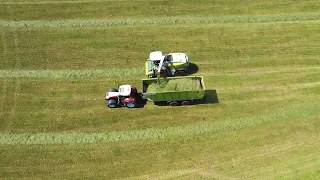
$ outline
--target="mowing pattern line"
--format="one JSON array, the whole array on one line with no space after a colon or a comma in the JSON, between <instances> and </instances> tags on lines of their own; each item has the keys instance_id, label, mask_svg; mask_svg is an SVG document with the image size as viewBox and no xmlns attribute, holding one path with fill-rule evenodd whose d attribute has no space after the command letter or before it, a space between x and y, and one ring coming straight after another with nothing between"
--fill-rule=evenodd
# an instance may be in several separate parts
<instances>
[{"instance_id":1,"label":"mowing pattern line","mask_svg":"<svg viewBox=\"0 0 320 180\"><path fill-rule=\"evenodd\" d=\"M80 78L99 77L131 76L138 75L143 75L144 73L144 69L142 68L112 68L108 69L95 69L73 70L69 69L63 70L0 70L0 78L43 78L64 79L76 79Z\"/></svg>"},{"instance_id":2,"label":"mowing pattern line","mask_svg":"<svg viewBox=\"0 0 320 180\"><path fill-rule=\"evenodd\" d=\"M104 2L108 2L115 1L117 0L75 0L61 1L57 1L53 0L55 1L22 1L12 2L8 1L0 2L0 4L10 5L23 4L64 4L87 3Z\"/></svg>"},{"instance_id":3,"label":"mowing pattern line","mask_svg":"<svg viewBox=\"0 0 320 180\"><path fill-rule=\"evenodd\" d=\"M13 102L9 115L9 119L13 119L15 118L16 114L16 110L18 102L18 97L20 89L21 83L20 79L15 79L14 89L13 96ZM18 56L19 48L19 38L15 28L15 30L13 32L13 42L14 46L15 56L14 61L15 59L15 63L14 65L15 69L19 70L21 66L21 60L19 54ZM10 6L7 6L7 10L8 14L12 17L14 16L11 10ZM12 124L12 120L10 120L8 124L7 125L7 129L10 129Z\"/></svg>"},{"instance_id":4,"label":"mowing pattern line","mask_svg":"<svg viewBox=\"0 0 320 180\"><path fill-rule=\"evenodd\" d=\"M5 65L8 61L7 52L8 52L7 45L6 35L5 32L2 32L1 35L1 40L3 48L2 54L1 58ZM6 98L7 90L8 86L6 81L2 81L1 99L0 101L1 103L1 112L5 112L4 109L5 111Z\"/></svg>"},{"instance_id":5,"label":"mowing pattern line","mask_svg":"<svg viewBox=\"0 0 320 180\"><path fill-rule=\"evenodd\" d=\"M283 22L306 21L316 21L320 20L320 13L305 13L301 14L289 14L266 16L243 16L209 17L182 17L160 18L132 19L122 20L30 20L14 21L10 21L0 20L0 27L13 28L28 28L32 27L36 28L45 27L52 27L50 28L59 27L102 27L125 26L148 25L173 24L181 24L204 23L260 23Z\"/></svg>"},{"instance_id":6,"label":"mowing pattern line","mask_svg":"<svg viewBox=\"0 0 320 180\"><path fill-rule=\"evenodd\" d=\"M27 133L16 134L8 133L0 133L0 145L9 145L32 144L86 144L95 143L118 142L138 140L161 139L180 137L193 137L199 135L210 135L218 132L233 131L258 126L267 123L286 121L291 121L295 119L300 119L305 118L306 122L310 117L319 116L320 108L319 104L310 104L297 107L293 107L292 109L282 109L274 113L270 114L244 118L234 119L229 119L220 122L198 123L186 126L162 128L154 128L132 131L97 132L84 133L78 132L73 132L39 133L35 134Z\"/></svg>"},{"instance_id":7,"label":"mowing pattern line","mask_svg":"<svg viewBox=\"0 0 320 180\"><path fill-rule=\"evenodd\" d=\"M73 79L95 77L111 77L143 75L144 73L144 68L121 68L99 69L87 69L75 70L71 69L57 70L52 69L42 70L22 70L16 69L4 70L0 70L0 78L42 78L65 79ZM200 75L218 76L223 75L233 76L246 75L250 74L251 75L268 74L286 72L293 72L306 71L308 70L318 72L320 69L320 67L317 66L313 67L295 67L276 69L243 69L242 71L236 70L238 71L218 72L202 72Z\"/></svg>"}]
</instances>

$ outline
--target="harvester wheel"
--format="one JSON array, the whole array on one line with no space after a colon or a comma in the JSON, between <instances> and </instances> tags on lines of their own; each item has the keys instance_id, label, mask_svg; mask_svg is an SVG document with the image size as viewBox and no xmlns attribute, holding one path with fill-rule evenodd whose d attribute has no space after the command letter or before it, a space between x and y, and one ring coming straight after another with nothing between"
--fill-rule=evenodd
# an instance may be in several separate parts
<instances>
[{"instance_id":1,"label":"harvester wheel","mask_svg":"<svg viewBox=\"0 0 320 180\"><path fill-rule=\"evenodd\" d=\"M180 70L175 72L175 76L184 76L185 74L185 72Z\"/></svg>"}]
</instances>

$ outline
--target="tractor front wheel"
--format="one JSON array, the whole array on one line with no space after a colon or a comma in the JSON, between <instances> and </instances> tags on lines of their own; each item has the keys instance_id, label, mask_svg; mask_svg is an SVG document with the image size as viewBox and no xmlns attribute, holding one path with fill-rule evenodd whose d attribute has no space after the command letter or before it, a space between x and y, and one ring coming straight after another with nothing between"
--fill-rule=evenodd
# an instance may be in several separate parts
<instances>
[{"instance_id":1,"label":"tractor front wheel","mask_svg":"<svg viewBox=\"0 0 320 180\"><path fill-rule=\"evenodd\" d=\"M107 105L109 108L116 108L117 106L117 100L113 99L109 99L111 100L108 100Z\"/></svg>"}]
</instances>

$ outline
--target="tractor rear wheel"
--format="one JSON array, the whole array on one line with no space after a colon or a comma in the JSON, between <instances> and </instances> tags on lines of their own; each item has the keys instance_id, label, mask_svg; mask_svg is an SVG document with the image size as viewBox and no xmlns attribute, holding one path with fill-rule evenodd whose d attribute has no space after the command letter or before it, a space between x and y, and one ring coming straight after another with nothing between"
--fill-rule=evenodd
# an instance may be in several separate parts
<instances>
[{"instance_id":1,"label":"tractor rear wheel","mask_svg":"<svg viewBox=\"0 0 320 180\"><path fill-rule=\"evenodd\" d=\"M132 102L130 102L125 105L129 108L133 108L136 107L136 103Z\"/></svg>"}]
</instances>

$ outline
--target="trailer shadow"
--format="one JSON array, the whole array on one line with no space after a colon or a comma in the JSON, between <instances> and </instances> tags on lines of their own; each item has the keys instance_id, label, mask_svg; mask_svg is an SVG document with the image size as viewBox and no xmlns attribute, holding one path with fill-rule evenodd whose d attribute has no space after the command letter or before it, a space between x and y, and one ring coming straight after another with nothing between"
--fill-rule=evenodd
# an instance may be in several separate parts
<instances>
[{"instance_id":1,"label":"trailer shadow","mask_svg":"<svg viewBox=\"0 0 320 180\"><path fill-rule=\"evenodd\" d=\"M205 94L203 99L199 100L194 100L192 104L189 105L193 106L191 105L208 104L217 104L219 103L218 94L217 96L217 91L215 90L205 90ZM137 106L137 108L141 108L145 106L144 105L148 102L144 99L140 99L142 100L139 102L141 102L140 106ZM161 102L156 105L158 106L168 106L170 105L166 102L162 103ZM182 105L177 105L180 106Z\"/></svg>"},{"instance_id":2,"label":"trailer shadow","mask_svg":"<svg viewBox=\"0 0 320 180\"><path fill-rule=\"evenodd\" d=\"M217 104L219 103L218 94L217 96L217 91L215 90L205 90L205 94L203 99L197 101L196 104Z\"/></svg>"}]
</instances>

